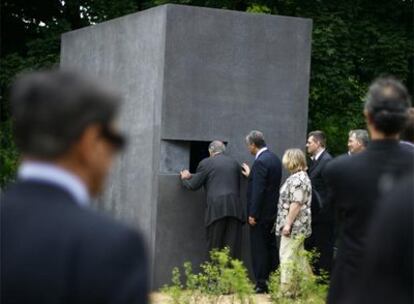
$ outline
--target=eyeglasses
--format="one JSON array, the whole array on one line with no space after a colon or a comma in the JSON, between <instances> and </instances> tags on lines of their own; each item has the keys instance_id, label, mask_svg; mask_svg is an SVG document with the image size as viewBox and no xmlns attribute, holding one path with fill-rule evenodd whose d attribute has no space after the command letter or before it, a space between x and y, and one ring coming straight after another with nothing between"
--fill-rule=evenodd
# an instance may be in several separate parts
<instances>
[{"instance_id":1,"label":"eyeglasses","mask_svg":"<svg viewBox=\"0 0 414 304\"><path fill-rule=\"evenodd\" d=\"M106 125L103 125L101 130L101 134L116 150L120 151L124 149L126 145L127 141L125 135L118 133Z\"/></svg>"}]
</instances>

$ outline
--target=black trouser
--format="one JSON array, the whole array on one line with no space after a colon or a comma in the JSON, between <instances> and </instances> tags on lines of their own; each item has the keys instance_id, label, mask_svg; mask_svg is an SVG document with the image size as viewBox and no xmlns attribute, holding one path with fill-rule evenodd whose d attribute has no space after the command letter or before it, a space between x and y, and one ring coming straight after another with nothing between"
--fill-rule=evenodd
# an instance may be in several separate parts
<instances>
[{"instance_id":1,"label":"black trouser","mask_svg":"<svg viewBox=\"0 0 414 304\"><path fill-rule=\"evenodd\" d=\"M331 270L332 266L334 245L335 239L334 226L333 222L319 222L312 225L312 233L310 237L305 240L305 249L309 251L316 249L319 254L320 254L319 258L315 259L313 265L312 264L315 274L319 275L322 271L330 275Z\"/></svg>"},{"instance_id":2,"label":"black trouser","mask_svg":"<svg viewBox=\"0 0 414 304\"><path fill-rule=\"evenodd\" d=\"M232 217L225 217L215 221L207 227L207 234L208 250L210 251L213 249L222 249L225 247L229 247L230 251L230 256L237 259L241 260L241 243L242 223L239 219Z\"/></svg>"},{"instance_id":3,"label":"black trouser","mask_svg":"<svg viewBox=\"0 0 414 304\"><path fill-rule=\"evenodd\" d=\"M251 253L253 270L256 281L256 286L267 291L267 283L269 276L279 265L279 254L277 242L275 234L272 230L274 223L273 221L263 223L259 222L254 226L250 226L250 235Z\"/></svg>"}]
</instances>

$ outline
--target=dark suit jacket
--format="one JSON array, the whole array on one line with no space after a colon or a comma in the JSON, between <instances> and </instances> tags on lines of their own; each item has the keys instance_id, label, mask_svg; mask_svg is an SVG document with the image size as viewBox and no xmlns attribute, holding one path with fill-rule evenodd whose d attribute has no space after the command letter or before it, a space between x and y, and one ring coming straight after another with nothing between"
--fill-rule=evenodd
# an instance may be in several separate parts
<instances>
[{"instance_id":1,"label":"dark suit jacket","mask_svg":"<svg viewBox=\"0 0 414 304\"><path fill-rule=\"evenodd\" d=\"M325 181L323 178L323 172L326 165L332 158L332 157L326 149L321 155L318 160L311 162L309 166L308 173L312 186L312 202L311 206L312 218L312 224L316 224L322 222L333 221L333 212L331 207L327 201L327 191Z\"/></svg>"},{"instance_id":2,"label":"dark suit jacket","mask_svg":"<svg viewBox=\"0 0 414 304\"><path fill-rule=\"evenodd\" d=\"M389 303L410 304L414 303L413 284L414 286L414 267L413 263L414 257L414 187L414 176L410 175L400 184L383 200L379 202L378 213L374 215L367 239L367 246L364 259L363 268L363 278L359 287L355 292L355 300L347 303L365 304L368 303L384 304Z\"/></svg>"},{"instance_id":3,"label":"dark suit jacket","mask_svg":"<svg viewBox=\"0 0 414 304\"><path fill-rule=\"evenodd\" d=\"M335 208L343 215L342 234L338 250L335 266L331 280L329 295L329 303L336 303L348 293L352 291L361 275L362 263L366 242L367 229L377 208L377 203L382 194L386 193L393 185L397 184L399 179L414 169L414 159L411 152L402 150L397 141L391 140L376 140L370 142L366 150L353 156L341 156L330 162L327 166L325 171L326 181L332 193L332 201Z\"/></svg>"},{"instance_id":4,"label":"dark suit jacket","mask_svg":"<svg viewBox=\"0 0 414 304\"><path fill-rule=\"evenodd\" d=\"M207 208L205 216L205 225L208 226L215 221L224 217L234 217L244 222L244 209L240 200L240 189L241 167L237 162L228 156L223 154L219 154L215 156L203 159L198 166L195 174L193 174L191 179L182 181L184 186L192 190L196 190L203 186L206 193Z\"/></svg>"},{"instance_id":5,"label":"dark suit jacket","mask_svg":"<svg viewBox=\"0 0 414 304\"><path fill-rule=\"evenodd\" d=\"M247 193L248 215L255 218L258 221L275 221L277 214L277 209L279 194L279 190L281 179L281 172L282 168L280 159L275 154L268 150L266 150L260 154L253 164L248 180Z\"/></svg>"},{"instance_id":6,"label":"dark suit jacket","mask_svg":"<svg viewBox=\"0 0 414 304\"><path fill-rule=\"evenodd\" d=\"M62 188L42 182L27 181L14 184L4 194L1 201L1 303L86 303L147 303L148 285L147 260L142 239L139 234L87 208L80 207L73 199L71 195Z\"/></svg>"}]
</instances>

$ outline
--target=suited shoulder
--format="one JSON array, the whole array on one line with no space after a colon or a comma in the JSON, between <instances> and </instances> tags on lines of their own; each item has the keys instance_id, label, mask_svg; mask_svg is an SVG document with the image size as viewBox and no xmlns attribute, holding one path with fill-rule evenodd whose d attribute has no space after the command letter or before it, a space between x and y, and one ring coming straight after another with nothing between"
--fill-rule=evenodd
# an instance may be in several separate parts
<instances>
[{"instance_id":1,"label":"suited shoulder","mask_svg":"<svg viewBox=\"0 0 414 304\"><path fill-rule=\"evenodd\" d=\"M342 172L348 168L349 168L350 163L351 165L354 160L352 159L356 157L352 157L346 154L342 154L334 158L331 157L331 160L327 163L323 172L327 175L333 174L337 172Z\"/></svg>"},{"instance_id":2,"label":"suited shoulder","mask_svg":"<svg viewBox=\"0 0 414 304\"><path fill-rule=\"evenodd\" d=\"M2 197L1 212L3 232L17 236L30 233L37 235L47 234L48 238L53 239L62 244L74 245L79 243L92 244L96 246L108 244L116 241L124 237L141 242L142 238L139 233L123 224L117 222L101 212L93 210L88 207L82 207L78 205L68 193L57 187L46 184L29 182L31 183L19 183L12 185L5 192ZM88 246L90 249L94 246Z\"/></svg>"},{"instance_id":3,"label":"suited shoulder","mask_svg":"<svg viewBox=\"0 0 414 304\"><path fill-rule=\"evenodd\" d=\"M326 149L322 155L321 154L321 159L324 160L330 160L334 158L332 156Z\"/></svg>"},{"instance_id":4,"label":"suited shoulder","mask_svg":"<svg viewBox=\"0 0 414 304\"><path fill-rule=\"evenodd\" d=\"M280 161L279 157L273 152L271 150L267 150L260 154L260 155L257 159L257 161L266 160Z\"/></svg>"},{"instance_id":5,"label":"suited shoulder","mask_svg":"<svg viewBox=\"0 0 414 304\"><path fill-rule=\"evenodd\" d=\"M104 238L109 241L118 239L120 235L123 235L138 239L142 239L142 238L138 231L120 222L116 221L109 216L100 211L96 211L89 208L79 208L75 215L74 213L74 218L76 218L77 226L80 230L78 232L82 234L86 238L95 239L100 238ZM77 230L76 228L73 229Z\"/></svg>"}]
</instances>

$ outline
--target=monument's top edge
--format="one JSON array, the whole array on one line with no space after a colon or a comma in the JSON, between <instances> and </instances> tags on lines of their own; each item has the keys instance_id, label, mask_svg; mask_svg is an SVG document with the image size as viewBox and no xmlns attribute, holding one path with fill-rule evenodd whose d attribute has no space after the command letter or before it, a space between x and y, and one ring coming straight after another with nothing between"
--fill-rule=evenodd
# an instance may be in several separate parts
<instances>
[{"instance_id":1,"label":"monument's top edge","mask_svg":"<svg viewBox=\"0 0 414 304\"><path fill-rule=\"evenodd\" d=\"M62 40L65 36L84 31L88 31L96 27L105 26L111 24L117 23L124 20L131 18L135 18L140 16L149 15L155 15L162 14L167 11L168 6L171 6L169 4L165 4L144 10L129 14L109 20L99 23L84 27L61 34Z\"/></svg>"},{"instance_id":2,"label":"monument's top edge","mask_svg":"<svg viewBox=\"0 0 414 304\"><path fill-rule=\"evenodd\" d=\"M227 9L217 8L204 7L187 5L177 4L165 4L158 7L167 7L167 9L178 9L176 10L185 9L189 9L201 11L201 10L215 12L219 12L225 14L231 14L243 16L253 16L261 18L276 18L290 20L295 20L299 21L299 20L307 22L312 22L312 18L299 17L293 16L277 15L261 13L257 13L240 11Z\"/></svg>"},{"instance_id":3,"label":"monument's top edge","mask_svg":"<svg viewBox=\"0 0 414 304\"><path fill-rule=\"evenodd\" d=\"M149 15L170 14L174 14L174 11L178 12L184 10L192 10L195 12L211 12L213 15L218 13L224 15L232 16L236 15L241 17L241 16L257 18L269 18L289 21L290 20L300 21L307 23L312 24L312 19L308 18L277 15L258 13L245 12L233 10L225 9L203 7L186 5L174 4L166 4L126 15L116 18L97 24L92 25L71 31L62 34L62 38L68 35L79 32L91 30L93 28L115 23L131 18L135 18L139 16Z\"/></svg>"}]
</instances>

